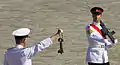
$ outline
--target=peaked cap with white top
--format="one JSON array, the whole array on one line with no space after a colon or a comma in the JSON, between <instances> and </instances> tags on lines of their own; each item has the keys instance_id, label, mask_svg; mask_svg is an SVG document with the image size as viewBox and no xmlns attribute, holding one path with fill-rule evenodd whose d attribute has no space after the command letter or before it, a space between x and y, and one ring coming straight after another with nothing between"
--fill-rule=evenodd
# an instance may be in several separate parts
<instances>
[{"instance_id":1,"label":"peaked cap with white top","mask_svg":"<svg viewBox=\"0 0 120 65\"><path fill-rule=\"evenodd\" d=\"M28 28L20 28L18 29L13 31L12 35L15 36L24 36L29 35L30 31L30 29Z\"/></svg>"}]
</instances>

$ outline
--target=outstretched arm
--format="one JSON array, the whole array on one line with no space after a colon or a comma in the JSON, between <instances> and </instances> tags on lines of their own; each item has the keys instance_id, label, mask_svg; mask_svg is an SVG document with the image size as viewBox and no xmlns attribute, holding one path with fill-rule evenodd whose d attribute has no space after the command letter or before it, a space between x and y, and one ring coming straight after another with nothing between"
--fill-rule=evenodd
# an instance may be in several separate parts
<instances>
[{"instance_id":1,"label":"outstretched arm","mask_svg":"<svg viewBox=\"0 0 120 65\"><path fill-rule=\"evenodd\" d=\"M59 36L59 34L63 31L59 29L58 29L57 33L54 34L50 37L43 40L35 45L31 47L26 49L26 51L30 52L28 53L27 54L29 58L36 55L38 52L43 50L48 47L52 44L53 44L53 41L57 39Z\"/></svg>"}]
</instances>

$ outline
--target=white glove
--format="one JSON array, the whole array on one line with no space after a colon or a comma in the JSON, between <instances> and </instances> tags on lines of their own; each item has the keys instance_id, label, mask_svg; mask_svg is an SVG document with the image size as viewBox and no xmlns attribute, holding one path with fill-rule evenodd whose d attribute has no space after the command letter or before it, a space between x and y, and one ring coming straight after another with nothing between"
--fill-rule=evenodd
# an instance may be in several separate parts
<instances>
[{"instance_id":1,"label":"white glove","mask_svg":"<svg viewBox=\"0 0 120 65\"><path fill-rule=\"evenodd\" d=\"M59 29L62 34L63 32L63 30L61 29Z\"/></svg>"},{"instance_id":2,"label":"white glove","mask_svg":"<svg viewBox=\"0 0 120 65\"><path fill-rule=\"evenodd\" d=\"M62 29L58 29L57 33L55 34L63 34L63 30Z\"/></svg>"},{"instance_id":3,"label":"white glove","mask_svg":"<svg viewBox=\"0 0 120 65\"><path fill-rule=\"evenodd\" d=\"M114 42L115 44L118 43L118 39L115 39Z\"/></svg>"}]
</instances>

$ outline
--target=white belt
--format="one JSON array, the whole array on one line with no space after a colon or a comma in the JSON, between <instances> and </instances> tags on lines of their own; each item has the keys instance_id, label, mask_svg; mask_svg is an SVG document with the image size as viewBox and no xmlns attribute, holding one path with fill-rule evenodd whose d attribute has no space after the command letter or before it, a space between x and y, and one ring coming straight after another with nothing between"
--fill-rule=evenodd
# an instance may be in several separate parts
<instances>
[{"instance_id":1,"label":"white belt","mask_svg":"<svg viewBox=\"0 0 120 65\"><path fill-rule=\"evenodd\" d=\"M105 45L91 45L88 47L93 48L105 48Z\"/></svg>"}]
</instances>

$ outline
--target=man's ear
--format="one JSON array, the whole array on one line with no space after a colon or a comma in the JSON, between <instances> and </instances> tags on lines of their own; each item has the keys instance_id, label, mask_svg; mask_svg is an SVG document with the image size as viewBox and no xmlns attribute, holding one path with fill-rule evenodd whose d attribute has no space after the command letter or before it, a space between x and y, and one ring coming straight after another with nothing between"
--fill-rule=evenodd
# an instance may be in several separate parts
<instances>
[{"instance_id":1,"label":"man's ear","mask_svg":"<svg viewBox=\"0 0 120 65\"><path fill-rule=\"evenodd\" d=\"M23 43L26 43L27 42L26 37L23 41Z\"/></svg>"}]
</instances>

